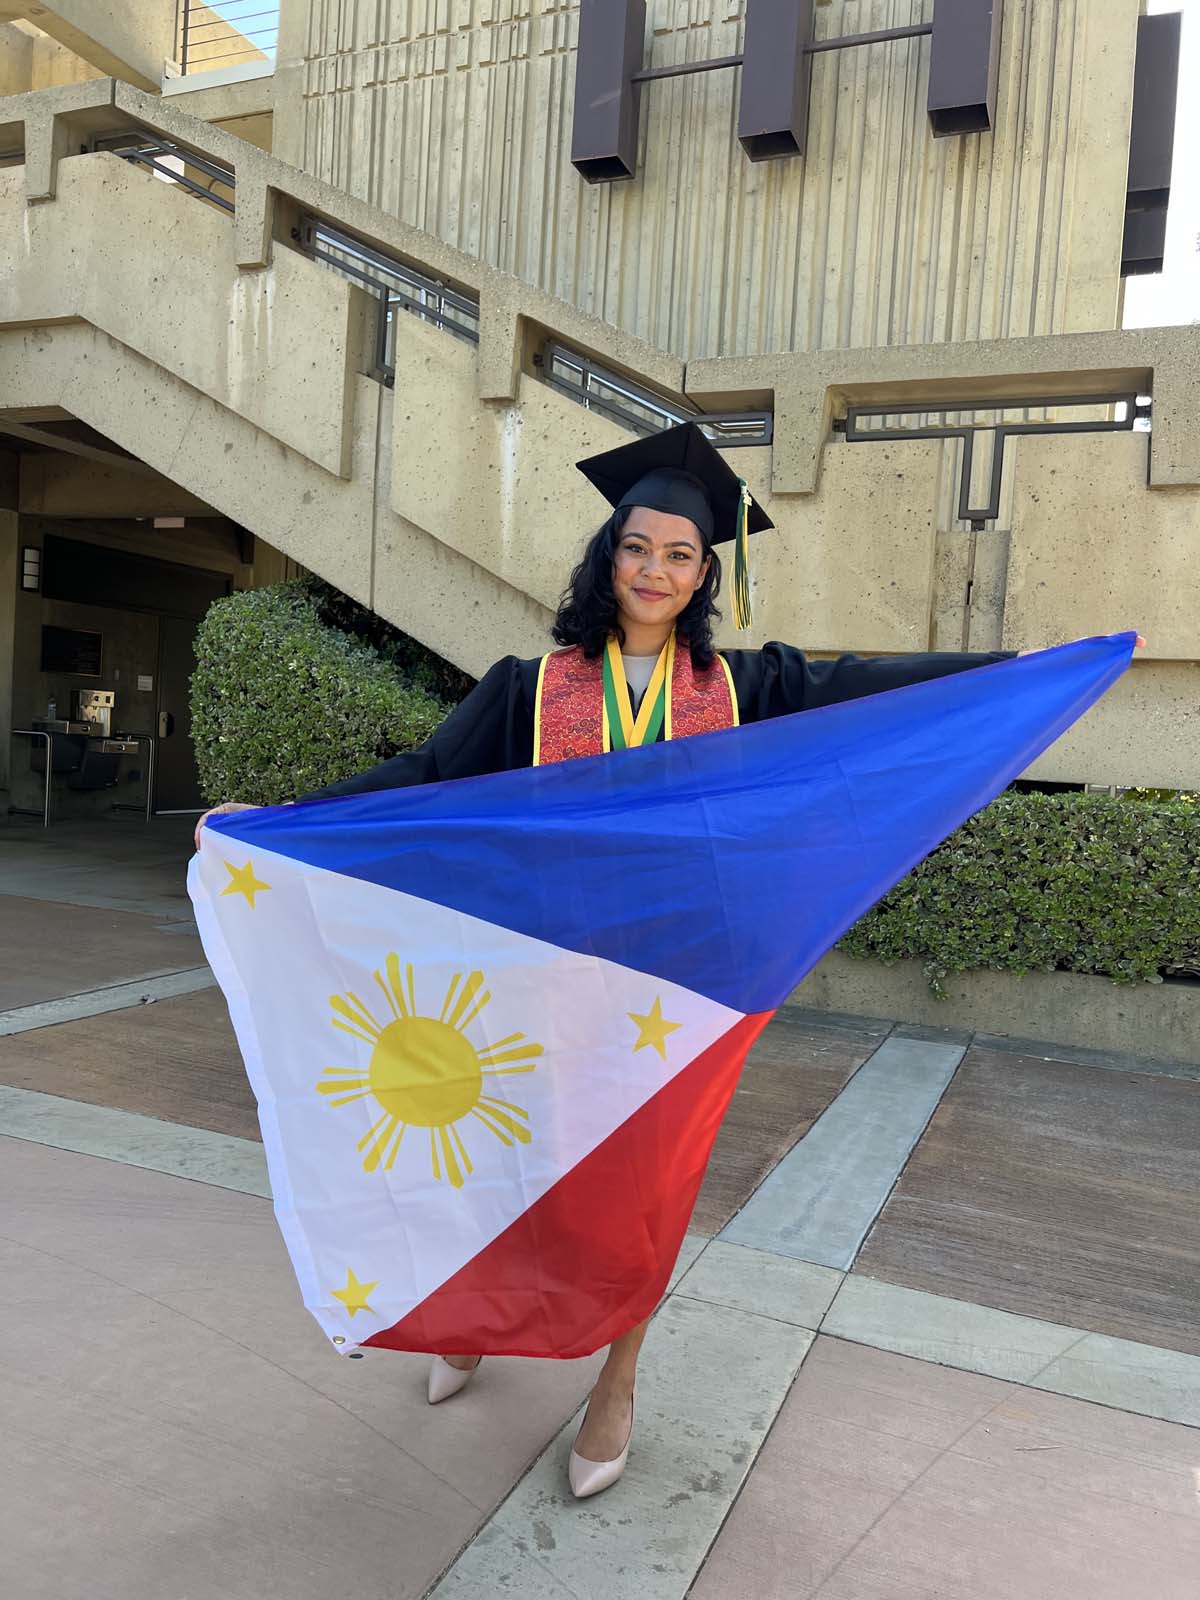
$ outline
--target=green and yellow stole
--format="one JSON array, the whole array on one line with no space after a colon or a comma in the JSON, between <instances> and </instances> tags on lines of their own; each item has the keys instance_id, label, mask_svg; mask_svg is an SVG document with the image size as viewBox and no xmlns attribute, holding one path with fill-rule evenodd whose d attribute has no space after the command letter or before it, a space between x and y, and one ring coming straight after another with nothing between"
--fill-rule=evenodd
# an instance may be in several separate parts
<instances>
[{"instance_id":1,"label":"green and yellow stole","mask_svg":"<svg viewBox=\"0 0 1200 1600\"><path fill-rule=\"evenodd\" d=\"M729 666L719 654L706 672L695 671L687 645L677 650L674 634L660 653L636 718L618 642L611 636L601 657L589 659L578 646L547 654L540 665L535 706L533 765L539 765L688 736L738 725L738 708Z\"/></svg>"}]
</instances>

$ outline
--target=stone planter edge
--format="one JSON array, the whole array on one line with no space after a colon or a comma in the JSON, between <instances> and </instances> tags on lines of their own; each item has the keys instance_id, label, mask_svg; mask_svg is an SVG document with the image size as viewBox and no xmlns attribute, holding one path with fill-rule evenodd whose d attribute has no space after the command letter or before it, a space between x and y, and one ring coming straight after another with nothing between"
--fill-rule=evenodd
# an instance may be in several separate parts
<instances>
[{"instance_id":1,"label":"stone planter edge","mask_svg":"<svg viewBox=\"0 0 1200 1600\"><path fill-rule=\"evenodd\" d=\"M907 960L888 966L876 961L855 959L833 949L790 996L788 1004L924 1026L944 1027L1194 1063L1200 1060L1200 984L1186 982L1121 986L1105 978L1067 973L1032 974L1022 977L987 970L955 975L946 981L947 1000L934 999L918 961Z\"/></svg>"}]
</instances>

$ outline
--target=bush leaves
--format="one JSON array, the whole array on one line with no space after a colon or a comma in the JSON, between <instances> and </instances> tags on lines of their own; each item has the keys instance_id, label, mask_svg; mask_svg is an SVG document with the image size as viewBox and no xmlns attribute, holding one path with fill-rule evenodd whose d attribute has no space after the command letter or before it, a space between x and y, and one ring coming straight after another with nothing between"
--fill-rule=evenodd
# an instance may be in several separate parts
<instances>
[{"instance_id":1,"label":"bush leaves","mask_svg":"<svg viewBox=\"0 0 1200 1600\"><path fill-rule=\"evenodd\" d=\"M1200 806L1183 799L1128 800L1089 794L1007 794L970 820L874 907L844 938L839 948L853 956L874 958L888 964L907 958L919 959L935 993L944 996L943 980L951 974L984 968L1018 974L1055 970L1104 975L1119 983L1157 982L1171 975L1200 975Z\"/></svg>"},{"instance_id":2,"label":"bush leaves","mask_svg":"<svg viewBox=\"0 0 1200 1600\"><path fill-rule=\"evenodd\" d=\"M196 635L197 665L191 681L192 727L202 792L210 804L226 800L260 804L279 803L368 768L395 752L415 747L427 739L452 706L407 679L371 644L323 623L315 597L301 581L237 593L213 603Z\"/></svg>"}]
</instances>

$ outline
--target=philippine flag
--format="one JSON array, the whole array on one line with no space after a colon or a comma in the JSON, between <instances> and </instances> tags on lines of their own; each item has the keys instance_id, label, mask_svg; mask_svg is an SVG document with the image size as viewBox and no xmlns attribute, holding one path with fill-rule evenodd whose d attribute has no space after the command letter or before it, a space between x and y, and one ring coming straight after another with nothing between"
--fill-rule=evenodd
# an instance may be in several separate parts
<instances>
[{"instance_id":1,"label":"philippine flag","mask_svg":"<svg viewBox=\"0 0 1200 1600\"><path fill-rule=\"evenodd\" d=\"M651 1313L665 1289L722 1118L749 1047L775 1009L836 939L914 864L1018 775L1117 679L1129 664L1135 635L1098 638L822 710L619 754L468 780L221 817L206 828L188 880L206 952L226 997L259 1109L275 1207L305 1303L335 1346L575 1357L602 1347Z\"/></svg>"}]
</instances>

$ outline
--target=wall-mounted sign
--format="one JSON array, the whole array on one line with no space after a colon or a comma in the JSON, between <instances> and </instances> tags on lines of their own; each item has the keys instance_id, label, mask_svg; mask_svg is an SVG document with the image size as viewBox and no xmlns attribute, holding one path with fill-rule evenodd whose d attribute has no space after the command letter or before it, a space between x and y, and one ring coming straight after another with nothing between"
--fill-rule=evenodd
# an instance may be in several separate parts
<instances>
[{"instance_id":1,"label":"wall-mounted sign","mask_svg":"<svg viewBox=\"0 0 1200 1600\"><path fill-rule=\"evenodd\" d=\"M643 64L646 14L645 0L581 0L578 40L572 162L590 183L633 177L636 167L641 86L662 78L729 68L742 68L738 134L743 148L752 161L803 156L806 145L811 64L815 54L928 35L931 42L928 106L929 123L934 136L963 135L992 129L997 84L1002 0L935 0L933 21L818 41L814 36L815 0L747 0L742 54L646 70Z\"/></svg>"}]
</instances>

